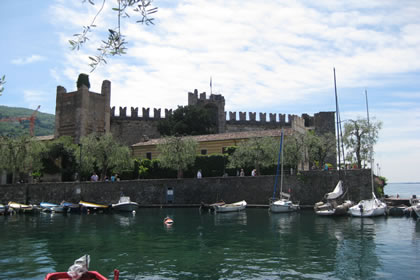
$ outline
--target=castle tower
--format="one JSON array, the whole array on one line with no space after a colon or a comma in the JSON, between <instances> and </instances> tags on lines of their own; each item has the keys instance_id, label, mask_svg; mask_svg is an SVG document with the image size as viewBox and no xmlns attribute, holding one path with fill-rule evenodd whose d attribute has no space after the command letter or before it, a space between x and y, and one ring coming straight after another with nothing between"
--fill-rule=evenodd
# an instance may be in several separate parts
<instances>
[{"instance_id":1,"label":"castle tower","mask_svg":"<svg viewBox=\"0 0 420 280\"><path fill-rule=\"evenodd\" d=\"M64 135L73 137L75 143L79 143L81 138L94 132L100 134L110 132L110 107L111 85L110 81L105 80L102 84L101 93L91 92L86 85L81 85L76 91L67 93L66 89L61 86L57 87L55 120L55 138L57 138Z\"/></svg>"},{"instance_id":2,"label":"castle tower","mask_svg":"<svg viewBox=\"0 0 420 280\"><path fill-rule=\"evenodd\" d=\"M198 96L198 92L196 88L193 93L191 92L188 93L188 105L203 106L214 106L217 116L217 133L224 133L226 130L226 126L225 105L225 101L224 97L220 94L211 94L207 100L205 91Z\"/></svg>"}]
</instances>

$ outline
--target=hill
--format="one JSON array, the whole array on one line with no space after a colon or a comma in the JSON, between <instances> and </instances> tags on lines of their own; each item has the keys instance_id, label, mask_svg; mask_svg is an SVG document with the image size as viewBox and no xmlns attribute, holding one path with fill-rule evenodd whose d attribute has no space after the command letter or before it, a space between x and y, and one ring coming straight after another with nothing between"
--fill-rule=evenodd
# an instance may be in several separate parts
<instances>
[{"instance_id":1,"label":"hill","mask_svg":"<svg viewBox=\"0 0 420 280\"><path fill-rule=\"evenodd\" d=\"M0 121L0 136L9 136L14 137L22 135L29 135L30 120L26 120L21 122L17 121ZM41 112L37 112L35 122L34 133L35 131L35 136L40 136L53 135L55 128L55 115ZM34 113L33 109L20 108L14 107L0 106L0 119L11 118L26 117L30 117Z\"/></svg>"}]
</instances>

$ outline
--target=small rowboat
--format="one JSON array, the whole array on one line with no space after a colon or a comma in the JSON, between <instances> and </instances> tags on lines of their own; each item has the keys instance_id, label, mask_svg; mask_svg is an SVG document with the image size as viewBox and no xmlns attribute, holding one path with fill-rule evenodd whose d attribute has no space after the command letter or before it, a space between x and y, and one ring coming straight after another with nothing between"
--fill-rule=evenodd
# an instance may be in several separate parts
<instances>
[{"instance_id":1,"label":"small rowboat","mask_svg":"<svg viewBox=\"0 0 420 280\"><path fill-rule=\"evenodd\" d=\"M65 207L65 206L52 203L45 202L41 202L40 205L43 211L48 212L53 212L62 213L67 212L67 207Z\"/></svg>"},{"instance_id":2,"label":"small rowboat","mask_svg":"<svg viewBox=\"0 0 420 280\"><path fill-rule=\"evenodd\" d=\"M87 209L89 211L100 211L106 210L110 207L108 205L104 205L93 203L82 201L80 201L79 204L81 207Z\"/></svg>"},{"instance_id":3,"label":"small rowboat","mask_svg":"<svg viewBox=\"0 0 420 280\"><path fill-rule=\"evenodd\" d=\"M34 211L34 207L31 205L29 205L13 202L12 201L8 203L8 207L14 210L15 211L19 212L30 213Z\"/></svg>"},{"instance_id":4,"label":"small rowboat","mask_svg":"<svg viewBox=\"0 0 420 280\"><path fill-rule=\"evenodd\" d=\"M214 209L216 213L228 212L232 212L241 211L245 209L247 204L245 200L243 200L235 203L218 205L214 205Z\"/></svg>"}]
</instances>

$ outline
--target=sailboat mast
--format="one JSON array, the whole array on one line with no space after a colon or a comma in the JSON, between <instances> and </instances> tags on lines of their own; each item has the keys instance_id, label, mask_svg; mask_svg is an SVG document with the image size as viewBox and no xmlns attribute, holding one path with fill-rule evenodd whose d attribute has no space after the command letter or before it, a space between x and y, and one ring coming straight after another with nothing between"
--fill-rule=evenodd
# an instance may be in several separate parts
<instances>
[{"instance_id":1,"label":"sailboat mast","mask_svg":"<svg viewBox=\"0 0 420 280\"><path fill-rule=\"evenodd\" d=\"M338 100L336 82L336 77L335 68L333 68L334 76L334 84L335 92L336 110L336 114L337 138L338 159L338 163L337 168L339 168L341 164L340 143L340 139L339 135L340 131L339 125L340 119L339 121L338 106Z\"/></svg>"},{"instance_id":2,"label":"sailboat mast","mask_svg":"<svg viewBox=\"0 0 420 280\"><path fill-rule=\"evenodd\" d=\"M374 189L373 174L373 147L370 147L370 156L371 174L371 181L372 193L374 193ZM367 120L368 130L369 136L371 136L371 130L370 125L369 114L368 101L367 90L365 89L366 104L367 114Z\"/></svg>"},{"instance_id":3,"label":"sailboat mast","mask_svg":"<svg viewBox=\"0 0 420 280\"><path fill-rule=\"evenodd\" d=\"M283 157L282 157L283 135L283 127L281 131L280 145L280 149L278 159L277 167L276 171L275 184L273 192L273 199L275 199L276 190L278 182L279 169L280 165L280 161L281 161ZM282 179L281 181L281 186L282 184Z\"/></svg>"},{"instance_id":4,"label":"sailboat mast","mask_svg":"<svg viewBox=\"0 0 420 280\"><path fill-rule=\"evenodd\" d=\"M281 137L281 153L280 151L281 155L281 172L280 189L280 199L282 194L283 180L283 141L284 135L283 130L282 128Z\"/></svg>"}]
</instances>

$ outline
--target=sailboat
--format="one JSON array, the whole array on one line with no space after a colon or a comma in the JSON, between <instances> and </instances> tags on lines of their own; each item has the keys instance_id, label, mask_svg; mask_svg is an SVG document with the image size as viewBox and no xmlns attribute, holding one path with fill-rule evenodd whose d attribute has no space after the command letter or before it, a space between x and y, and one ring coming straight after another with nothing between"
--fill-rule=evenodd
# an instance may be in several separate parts
<instances>
[{"instance_id":1,"label":"sailboat","mask_svg":"<svg viewBox=\"0 0 420 280\"><path fill-rule=\"evenodd\" d=\"M290 212L297 211L299 208L299 204L294 204L290 199L290 194L284 193L282 192L283 182L283 137L284 133L282 128L281 134L280 145L279 158L277 166L277 169L274 189L273 193L273 197L270 202L269 208L271 212L276 213ZM279 199L275 199L275 196L277 184L279 169L279 164L281 158L281 167L280 194Z\"/></svg>"},{"instance_id":2,"label":"sailboat","mask_svg":"<svg viewBox=\"0 0 420 280\"><path fill-rule=\"evenodd\" d=\"M333 191L328 193L324 195L324 201L317 202L314 206L314 210L317 215L326 216L338 216L347 214L349 207L353 206L353 202L349 200L344 200L345 192L343 188L343 181L340 179ZM339 176L341 179L341 168L340 141L341 123L338 106L338 101L336 84L335 67L334 69L334 81L335 91L336 111L337 133L337 144L338 158Z\"/></svg>"},{"instance_id":3,"label":"sailboat","mask_svg":"<svg viewBox=\"0 0 420 280\"><path fill-rule=\"evenodd\" d=\"M373 147L371 147L370 156L371 173L371 177L372 199L362 200L356 205L350 208L349 207L349 212L352 216L359 217L369 217L380 216L385 215L386 209L387 207L385 203L376 198L374 191L373 168ZM369 127L369 117L368 102L367 91L365 91L366 99L367 115L368 129Z\"/></svg>"}]
</instances>

